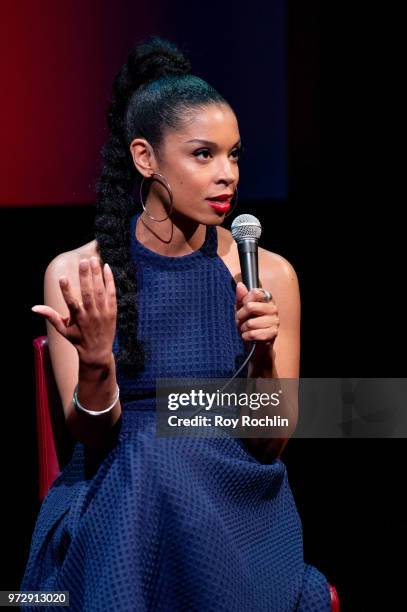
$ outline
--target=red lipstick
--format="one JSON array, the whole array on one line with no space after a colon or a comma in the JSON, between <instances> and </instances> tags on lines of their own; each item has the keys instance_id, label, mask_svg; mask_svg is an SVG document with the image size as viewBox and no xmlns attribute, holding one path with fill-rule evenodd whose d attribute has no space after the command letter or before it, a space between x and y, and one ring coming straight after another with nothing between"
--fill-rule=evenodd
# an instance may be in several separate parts
<instances>
[{"instance_id":1,"label":"red lipstick","mask_svg":"<svg viewBox=\"0 0 407 612\"><path fill-rule=\"evenodd\" d=\"M212 200L208 200L210 206L217 212L221 213L225 213L229 211L230 207L230 201L221 202Z\"/></svg>"},{"instance_id":2,"label":"red lipstick","mask_svg":"<svg viewBox=\"0 0 407 612\"><path fill-rule=\"evenodd\" d=\"M210 206L217 212L222 213L227 213L230 208L230 202L234 194L226 193L217 195L212 198L206 198L209 202Z\"/></svg>"}]
</instances>

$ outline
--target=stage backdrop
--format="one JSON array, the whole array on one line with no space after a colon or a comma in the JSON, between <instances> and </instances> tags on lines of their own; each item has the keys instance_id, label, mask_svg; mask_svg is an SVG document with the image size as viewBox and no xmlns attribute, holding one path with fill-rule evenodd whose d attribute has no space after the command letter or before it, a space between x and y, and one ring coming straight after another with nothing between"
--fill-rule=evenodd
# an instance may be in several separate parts
<instances>
[{"instance_id":1,"label":"stage backdrop","mask_svg":"<svg viewBox=\"0 0 407 612\"><path fill-rule=\"evenodd\" d=\"M2 78L1 112L2 126L0 207L92 204L95 200L94 185L100 170L100 149L107 135L105 117L113 78L133 43L149 34L157 34L172 39L187 51L192 61L193 72L212 83L231 104L237 114L245 152L241 161L240 198L253 200L284 199L286 195L286 85L285 14L283 0L269 0L254 8L244 4L242 10L227 2L208 2L198 5L183 0L175 3L161 1L146 3L131 1L94 0L66 2L43 0L39 2L6 0L3 4L0 28L0 63Z\"/></svg>"}]
</instances>

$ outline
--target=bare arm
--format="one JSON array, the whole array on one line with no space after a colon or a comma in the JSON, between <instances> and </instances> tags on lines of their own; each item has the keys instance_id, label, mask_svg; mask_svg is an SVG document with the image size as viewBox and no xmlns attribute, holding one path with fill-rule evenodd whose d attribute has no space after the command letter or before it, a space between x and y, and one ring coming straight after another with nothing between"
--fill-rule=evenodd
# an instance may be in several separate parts
<instances>
[{"instance_id":1,"label":"bare arm","mask_svg":"<svg viewBox=\"0 0 407 612\"><path fill-rule=\"evenodd\" d=\"M262 461L266 462L280 456L295 428L298 420L298 381L300 365L300 295L297 275L291 264L281 257L263 250L261 271L263 271L262 286L272 292L273 300L268 304L257 304L253 302L240 310L240 330L244 340L257 340L257 345L249 367L248 378L269 379L282 379L281 414L284 418L288 418L289 426L286 437L262 438L247 438L246 443L252 453ZM244 295L244 289L238 289L246 305L250 298L249 294ZM262 300L261 294L257 296L254 289L251 300ZM259 389L266 391L267 386L259 379Z\"/></svg>"},{"instance_id":2,"label":"bare arm","mask_svg":"<svg viewBox=\"0 0 407 612\"><path fill-rule=\"evenodd\" d=\"M279 257L280 263L277 269L264 265L263 286L271 291L275 303L278 309L279 326L277 335L269 347L258 343L249 371L249 376L268 378L298 378L300 369L300 318L301 314L300 295L297 275L293 267L286 259Z\"/></svg>"},{"instance_id":3,"label":"bare arm","mask_svg":"<svg viewBox=\"0 0 407 612\"><path fill-rule=\"evenodd\" d=\"M111 327L106 338L97 343L92 341L91 335L87 334L87 341L80 337L79 329L72 325L79 303L86 302L96 308L96 292L99 287L99 304L103 298L101 282L105 287L99 262L97 270L80 270L78 256L74 251L58 255L48 266L44 278L44 306L37 306L36 311L45 316L50 354L54 374L64 410L66 425L75 438L91 448L102 447L110 437L113 427L120 417L121 407L119 399L111 411L105 414L92 416L76 410L72 401L74 387L78 383L78 400L89 410L102 410L112 403L116 390L116 371L114 357L111 349L112 343ZM64 289L60 282L61 277L68 278L68 283ZM95 293L92 297L92 287Z\"/></svg>"}]
</instances>

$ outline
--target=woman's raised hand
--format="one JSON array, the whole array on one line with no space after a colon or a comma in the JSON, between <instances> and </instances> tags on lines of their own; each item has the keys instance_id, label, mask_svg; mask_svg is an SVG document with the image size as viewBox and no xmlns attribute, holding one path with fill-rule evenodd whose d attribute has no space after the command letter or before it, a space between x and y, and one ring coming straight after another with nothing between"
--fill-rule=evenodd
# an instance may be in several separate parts
<instances>
[{"instance_id":1,"label":"woman's raised hand","mask_svg":"<svg viewBox=\"0 0 407 612\"><path fill-rule=\"evenodd\" d=\"M79 263L79 274L80 286L82 301L78 300L73 293L70 281L66 276L59 277L60 288L70 313L67 317L63 317L52 308L46 305L38 305L31 307L33 311L43 315L54 326L56 330L77 348L81 364L97 367L108 362L111 356L116 327L117 311L116 292L113 274L109 265L105 264L102 270L97 257L91 257L90 261L82 258Z\"/></svg>"}]
</instances>

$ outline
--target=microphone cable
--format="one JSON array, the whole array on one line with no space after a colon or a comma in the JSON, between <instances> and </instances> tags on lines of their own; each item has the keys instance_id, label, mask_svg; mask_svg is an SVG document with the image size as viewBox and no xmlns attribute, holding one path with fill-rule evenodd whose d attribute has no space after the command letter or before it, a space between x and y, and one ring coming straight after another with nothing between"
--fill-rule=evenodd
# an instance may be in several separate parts
<instances>
[{"instance_id":1,"label":"microphone cable","mask_svg":"<svg viewBox=\"0 0 407 612\"><path fill-rule=\"evenodd\" d=\"M253 340L252 345L253 345L248 355L245 360L239 368L235 373L222 388L222 389L219 390L222 391L228 386L229 386L232 381L236 378L239 373L244 367L248 362L252 356L256 346L257 342Z\"/></svg>"},{"instance_id":2,"label":"microphone cable","mask_svg":"<svg viewBox=\"0 0 407 612\"><path fill-rule=\"evenodd\" d=\"M257 342L256 341L252 341L252 346L249 353L244 361L238 369L234 374L219 391L220 392L221 392L228 387L231 383L237 376L249 361L252 356L254 351L257 344ZM204 409L205 409L205 406L200 406L197 410L189 415L189 417L192 417L196 415Z\"/></svg>"}]
</instances>

